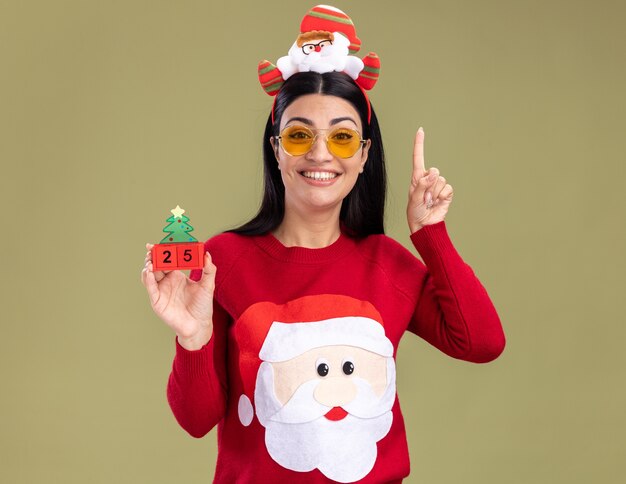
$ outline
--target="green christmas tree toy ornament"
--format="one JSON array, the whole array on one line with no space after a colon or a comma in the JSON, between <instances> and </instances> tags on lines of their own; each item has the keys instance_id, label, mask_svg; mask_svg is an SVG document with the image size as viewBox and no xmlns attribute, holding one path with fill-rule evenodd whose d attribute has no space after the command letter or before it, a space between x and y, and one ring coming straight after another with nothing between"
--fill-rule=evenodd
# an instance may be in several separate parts
<instances>
[{"instance_id":1,"label":"green christmas tree toy ornament","mask_svg":"<svg viewBox=\"0 0 626 484\"><path fill-rule=\"evenodd\" d=\"M154 270L164 271L165 270L187 270L203 268L204 262L204 244L188 233L195 229L188 223L190 219L184 215L185 210L178 206L171 210L172 216L167 219L168 224L162 230L168 234L157 244L152 247L152 258Z\"/></svg>"}]
</instances>

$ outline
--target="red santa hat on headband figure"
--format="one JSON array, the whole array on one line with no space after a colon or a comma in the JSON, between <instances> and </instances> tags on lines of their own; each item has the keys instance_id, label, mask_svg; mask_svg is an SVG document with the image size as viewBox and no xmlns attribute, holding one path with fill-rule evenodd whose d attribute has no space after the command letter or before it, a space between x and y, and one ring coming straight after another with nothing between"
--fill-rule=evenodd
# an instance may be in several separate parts
<instances>
[{"instance_id":1,"label":"red santa hat on headband figure","mask_svg":"<svg viewBox=\"0 0 626 484\"><path fill-rule=\"evenodd\" d=\"M259 81L268 95L276 95L284 82L294 73L311 71L322 73L335 71L347 73L364 90L371 90L378 80L380 68L380 60L376 54L371 51L362 59L350 54L358 53L362 41L357 37L355 27L349 16L339 9L328 5L317 5L308 11L301 22L299 35L289 50L288 55L280 58L275 65L267 60L261 61L258 66Z\"/></svg>"}]
</instances>

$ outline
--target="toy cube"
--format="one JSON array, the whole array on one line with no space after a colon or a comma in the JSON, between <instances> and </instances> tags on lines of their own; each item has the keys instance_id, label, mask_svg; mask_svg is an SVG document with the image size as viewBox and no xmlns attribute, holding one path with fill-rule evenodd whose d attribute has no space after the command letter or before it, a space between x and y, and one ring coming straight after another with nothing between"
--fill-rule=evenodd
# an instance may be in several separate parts
<instances>
[{"instance_id":1,"label":"toy cube","mask_svg":"<svg viewBox=\"0 0 626 484\"><path fill-rule=\"evenodd\" d=\"M204 262L204 244L201 242L193 242L191 243L183 243L157 244L152 247L152 256L153 268L155 271L188 270L203 268Z\"/></svg>"}]
</instances>

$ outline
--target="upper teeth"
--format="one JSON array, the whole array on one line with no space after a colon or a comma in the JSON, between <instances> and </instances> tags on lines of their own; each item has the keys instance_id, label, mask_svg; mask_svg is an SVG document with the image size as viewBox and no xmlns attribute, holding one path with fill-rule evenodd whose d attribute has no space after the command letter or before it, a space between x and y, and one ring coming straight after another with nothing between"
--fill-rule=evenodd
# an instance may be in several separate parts
<instances>
[{"instance_id":1,"label":"upper teeth","mask_svg":"<svg viewBox=\"0 0 626 484\"><path fill-rule=\"evenodd\" d=\"M335 178L337 175L336 173L328 172L302 172L303 176L308 177L306 178L321 179L326 180Z\"/></svg>"}]
</instances>

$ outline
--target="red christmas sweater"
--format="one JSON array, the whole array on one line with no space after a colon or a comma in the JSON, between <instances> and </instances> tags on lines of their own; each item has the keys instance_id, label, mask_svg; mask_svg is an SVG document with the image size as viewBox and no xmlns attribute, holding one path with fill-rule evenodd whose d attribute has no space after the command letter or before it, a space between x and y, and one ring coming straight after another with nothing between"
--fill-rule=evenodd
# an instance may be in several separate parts
<instances>
[{"instance_id":1,"label":"red christmas sweater","mask_svg":"<svg viewBox=\"0 0 626 484\"><path fill-rule=\"evenodd\" d=\"M192 436L202 438L217 424L218 453L214 483L317 483L340 482L379 483L401 482L411 472L405 428L395 383L395 356L401 337L409 330L453 358L479 363L494 360L504 350L505 338L499 317L483 285L454 248L443 221L417 230L410 238L424 263L395 240L381 234L355 240L342 233L338 240L326 248L285 247L273 235L249 236L223 232L204 242L217 267L212 338L204 347L194 351L185 350L175 337L176 351L167 387L167 400L178 423ZM195 282L203 275L199 269L189 275Z\"/></svg>"}]
</instances>

